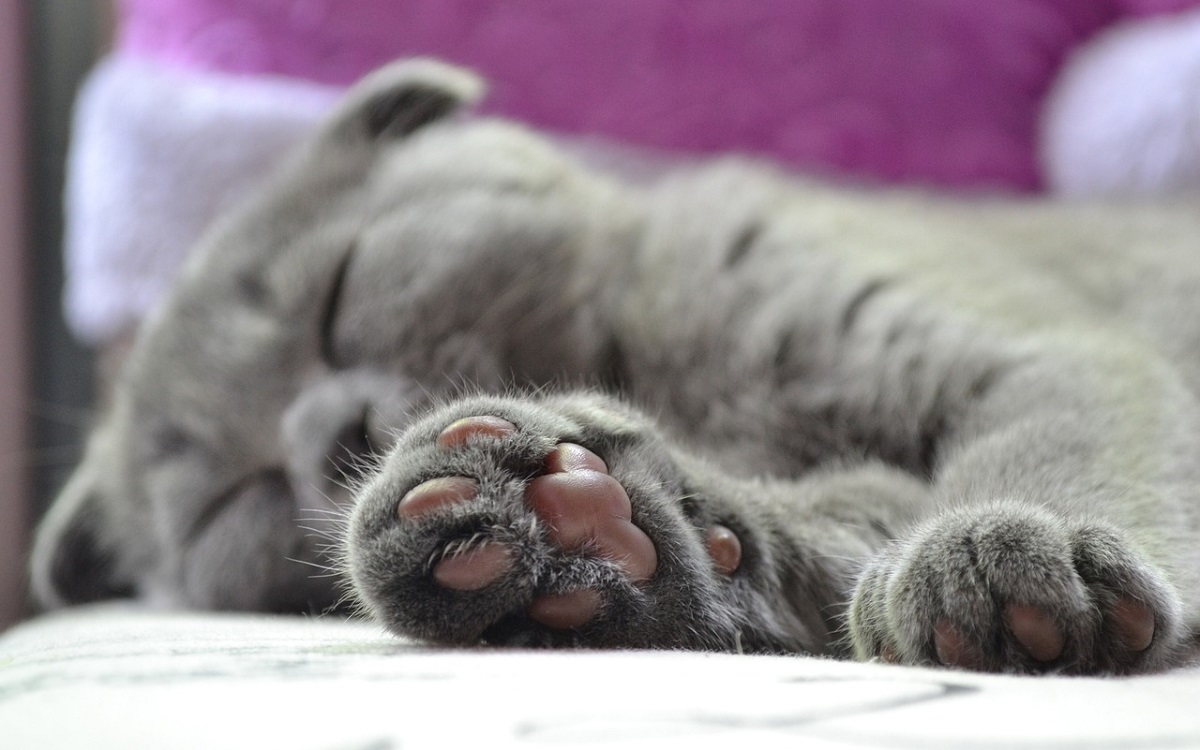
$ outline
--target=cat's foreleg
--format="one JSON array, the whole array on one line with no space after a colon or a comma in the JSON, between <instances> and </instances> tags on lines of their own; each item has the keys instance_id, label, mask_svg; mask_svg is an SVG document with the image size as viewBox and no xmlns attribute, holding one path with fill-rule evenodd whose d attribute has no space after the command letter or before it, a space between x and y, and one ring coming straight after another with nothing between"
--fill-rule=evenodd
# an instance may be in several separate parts
<instances>
[{"instance_id":1,"label":"cat's foreleg","mask_svg":"<svg viewBox=\"0 0 1200 750\"><path fill-rule=\"evenodd\" d=\"M1167 425L1190 407L1187 398L1164 398L1172 380L1148 365L1136 371L1104 372L1114 364L1100 357L1085 367L1062 358L1033 359L999 377L943 438L932 477L938 509L910 534L902 535L870 563L858 586L848 620L857 656L916 664L937 664L995 671L1089 673L1149 672L1175 663L1182 634L1180 597L1171 579L1173 562L1170 550L1157 543L1177 514L1171 509L1186 500L1171 481L1174 446L1162 444ZM1176 413L1163 412L1174 400Z\"/></svg>"}]
</instances>

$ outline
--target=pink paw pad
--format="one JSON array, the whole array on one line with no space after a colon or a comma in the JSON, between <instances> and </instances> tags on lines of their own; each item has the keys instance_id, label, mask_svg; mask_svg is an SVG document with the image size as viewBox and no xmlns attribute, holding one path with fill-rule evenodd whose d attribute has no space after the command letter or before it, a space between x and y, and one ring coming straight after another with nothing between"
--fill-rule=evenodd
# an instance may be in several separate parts
<instances>
[{"instance_id":1,"label":"pink paw pad","mask_svg":"<svg viewBox=\"0 0 1200 750\"><path fill-rule=\"evenodd\" d=\"M1156 626L1154 613L1148 605L1123 595L1114 606L1111 615L1119 636L1132 651L1139 652L1149 648L1154 638Z\"/></svg>"},{"instance_id":2,"label":"pink paw pad","mask_svg":"<svg viewBox=\"0 0 1200 750\"><path fill-rule=\"evenodd\" d=\"M717 571L727 576L732 576L740 567L742 559L742 547L739 537L730 529L724 525L714 524L708 528L705 542L707 550Z\"/></svg>"},{"instance_id":3,"label":"pink paw pad","mask_svg":"<svg viewBox=\"0 0 1200 750\"><path fill-rule=\"evenodd\" d=\"M591 620L599 610L601 601L599 592L593 589L583 589L562 594L541 596L531 604L528 614L532 619L550 628L562 630L573 629L581 627Z\"/></svg>"},{"instance_id":4,"label":"pink paw pad","mask_svg":"<svg viewBox=\"0 0 1200 750\"><path fill-rule=\"evenodd\" d=\"M460 591L474 591L488 587L508 573L512 563L512 552L507 546L499 544L485 544L448 552L433 568L433 578L443 587ZM468 502L476 498L479 490L477 481L467 477L451 476L429 480L412 489L402 498L397 507L397 515L402 519L417 519L450 507ZM461 419L444 428L437 438L437 445L444 449L455 449L477 439L500 439L516 431L516 426L506 420L485 416Z\"/></svg>"},{"instance_id":5,"label":"pink paw pad","mask_svg":"<svg viewBox=\"0 0 1200 750\"><path fill-rule=\"evenodd\" d=\"M1061 655L1065 642L1063 632L1047 612L1037 607L1026 605L1010 604L1006 609L1006 618L1009 629L1028 654L1038 661L1043 662L1053 661Z\"/></svg>"},{"instance_id":6,"label":"pink paw pad","mask_svg":"<svg viewBox=\"0 0 1200 750\"><path fill-rule=\"evenodd\" d=\"M648 580L657 566L657 554L649 537L632 523L632 507L627 493L618 481L609 475L603 461L591 451L573 444L561 444L547 457L547 467L560 469L531 480L526 493L526 501L548 528L551 541L570 552L589 547L602 557L615 561L636 583Z\"/></svg>"},{"instance_id":7,"label":"pink paw pad","mask_svg":"<svg viewBox=\"0 0 1200 750\"><path fill-rule=\"evenodd\" d=\"M457 420L442 430L436 441L438 447L445 449L452 449L461 447L473 439L484 438L501 439L515 432L517 428L514 424L498 417L486 416L476 416Z\"/></svg>"},{"instance_id":8,"label":"pink paw pad","mask_svg":"<svg viewBox=\"0 0 1200 750\"><path fill-rule=\"evenodd\" d=\"M478 493L478 485L475 480L467 477L442 477L427 481L413 488L398 502L397 515L402 519L417 519L448 507L466 502L475 498Z\"/></svg>"},{"instance_id":9,"label":"pink paw pad","mask_svg":"<svg viewBox=\"0 0 1200 750\"><path fill-rule=\"evenodd\" d=\"M511 566L511 551L506 545L496 544L486 544L447 556L433 567L433 576L439 585L451 589L461 591L475 591L483 589L497 582L507 574Z\"/></svg>"},{"instance_id":10,"label":"pink paw pad","mask_svg":"<svg viewBox=\"0 0 1200 750\"><path fill-rule=\"evenodd\" d=\"M508 572L511 562L511 553L506 546L495 544L485 544L448 554L433 567L433 577L441 585L450 589L468 591L482 589L495 582ZM471 478L451 476L429 480L415 487L402 498L397 507L397 515L402 519L415 520L453 506L472 501L478 494L478 483Z\"/></svg>"},{"instance_id":11,"label":"pink paw pad","mask_svg":"<svg viewBox=\"0 0 1200 750\"><path fill-rule=\"evenodd\" d=\"M967 634L944 618L935 625L934 644L937 657L944 666L973 670L981 670L985 663L983 652L970 638Z\"/></svg>"},{"instance_id":12,"label":"pink paw pad","mask_svg":"<svg viewBox=\"0 0 1200 750\"><path fill-rule=\"evenodd\" d=\"M604 461L592 451L574 444L562 443L548 455L545 464L547 473L530 481L525 500L548 528L550 541L568 551L587 550L616 563L634 583L642 583L650 579L657 567L657 553L651 539L631 521L632 507L627 493L618 481L609 475ZM580 627L591 619L600 607L600 594L592 590L581 590L563 594L543 596L534 601L529 612L531 618L549 627L560 629Z\"/></svg>"}]
</instances>

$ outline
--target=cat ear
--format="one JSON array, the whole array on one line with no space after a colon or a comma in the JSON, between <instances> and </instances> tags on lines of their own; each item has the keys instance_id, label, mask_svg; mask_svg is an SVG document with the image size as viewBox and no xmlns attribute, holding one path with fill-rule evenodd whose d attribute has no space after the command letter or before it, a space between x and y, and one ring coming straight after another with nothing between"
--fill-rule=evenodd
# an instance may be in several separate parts
<instances>
[{"instance_id":1,"label":"cat ear","mask_svg":"<svg viewBox=\"0 0 1200 750\"><path fill-rule=\"evenodd\" d=\"M448 117L463 107L476 103L483 96L484 84L479 77L465 69L428 59L415 59L392 63L368 75L350 90L328 126L330 134L340 139L374 141L405 137L431 123Z\"/></svg>"},{"instance_id":2,"label":"cat ear","mask_svg":"<svg viewBox=\"0 0 1200 750\"><path fill-rule=\"evenodd\" d=\"M32 592L37 603L44 608L53 608L132 595L132 587L117 580L117 562L111 543L104 543L105 512L103 503L86 461L76 472L50 508L38 529L31 558L31 578Z\"/></svg>"}]
</instances>

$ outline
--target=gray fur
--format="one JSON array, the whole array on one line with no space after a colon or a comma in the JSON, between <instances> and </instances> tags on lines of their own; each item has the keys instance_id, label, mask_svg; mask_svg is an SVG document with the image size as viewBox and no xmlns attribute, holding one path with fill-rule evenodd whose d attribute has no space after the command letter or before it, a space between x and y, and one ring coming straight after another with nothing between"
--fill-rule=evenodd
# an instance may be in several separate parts
<instances>
[{"instance_id":1,"label":"gray fur","mask_svg":"<svg viewBox=\"0 0 1200 750\"><path fill-rule=\"evenodd\" d=\"M479 90L467 73L430 63L401 63L369 77L258 200L222 223L195 252L172 297L147 324L81 466L40 528L33 560L34 589L48 607L129 593L179 607L321 611L338 601L337 581L319 568L343 565L358 602L390 629L437 642L761 650L896 658L904 663L934 663L933 629L944 619L979 641L985 670L1086 672L1144 672L1174 665L1200 619L1200 208L1180 206L1095 206L1000 200L950 202L904 192L848 191L783 179L764 167L728 160L636 187L586 170L511 123L448 117ZM654 540L660 567L645 587L631 584L611 561L555 549L520 497L551 447L568 440L595 450L632 497L635 523ZM517 552L512 574L483 592L451 592L434 585L428 568L448 546L502 540ZM417 523L397 523L395 501L418 482L448 474L478 478L481 501ZM584 587L603 591L601 614L579 630L552 631L523 616L533 596ZM1067 646L1052 664L1033 661L1006 629L1003 606L1013 602L1038 606L1061 626ZM500 415L521 426L514 442L473 444L454 454L432 450L436 433L457 416ZM1115 634L1110 609L1121 596L1149 605L1157 623L1152 647L1132 653ZM719 521L741 537L745 562L731 578L715 571L703 548L703 529ZM321 536L346 540L325 550Z\"/></svg>"}]
</instances>

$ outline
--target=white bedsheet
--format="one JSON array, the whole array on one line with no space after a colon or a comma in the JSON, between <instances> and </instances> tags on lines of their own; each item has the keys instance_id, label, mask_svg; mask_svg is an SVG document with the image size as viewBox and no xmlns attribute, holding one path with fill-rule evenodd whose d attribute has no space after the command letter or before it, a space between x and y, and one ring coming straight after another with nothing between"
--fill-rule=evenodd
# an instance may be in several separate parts
<instances>
[{"instance_id":1,"label":"white bedsheet","mask_svg":"<svg viewBox=\"0 0 1200 750\"><path fill-rule=\"evenodd\" d=\"M0 637L0 748L273 748L339 750L385 750L389 748L578 747L662 748L719 746L726 750L769 747L836 748L1200 748L1200 669L1192 668L1157 676L1125 679L1021 678L798 658L662 652L536 652L483 649L443 650L398 641L369 624L327 619L148 612L125 608L81 609L29 622Z\"/></svg>"}]
</instances>

